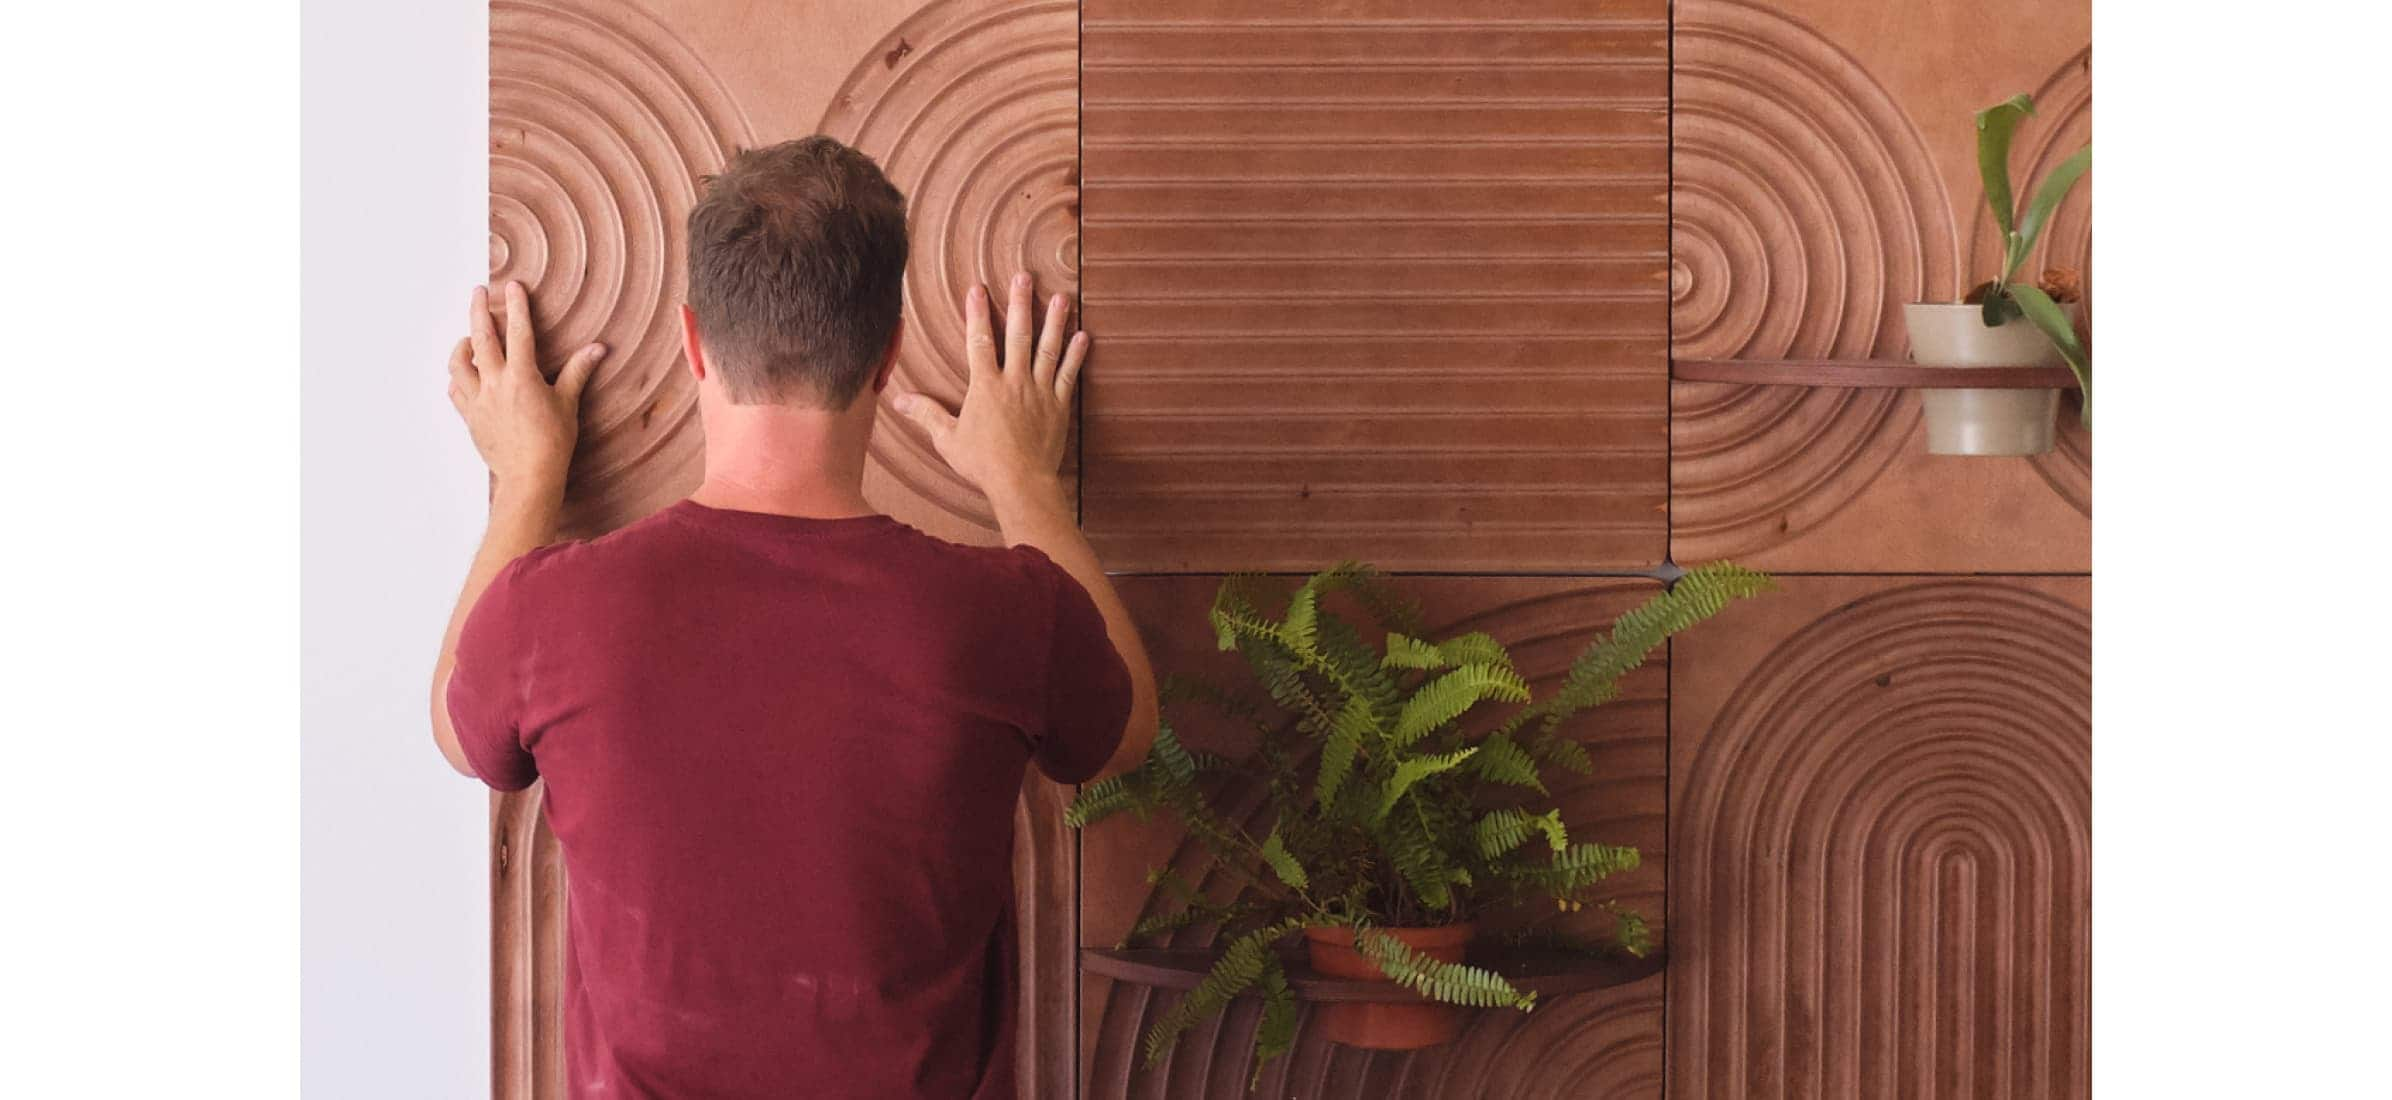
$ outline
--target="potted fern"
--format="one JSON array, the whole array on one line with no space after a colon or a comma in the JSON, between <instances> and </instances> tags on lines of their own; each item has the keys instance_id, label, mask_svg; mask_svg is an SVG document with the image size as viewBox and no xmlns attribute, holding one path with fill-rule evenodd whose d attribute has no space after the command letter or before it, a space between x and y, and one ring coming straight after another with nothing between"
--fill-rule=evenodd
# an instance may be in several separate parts
<instances>
[{"instance_id":1,"label":"potted fern","mask_svg":"<svg viewBox=\"0 0 2392 1100\"><path fill-rule=\"evenodd\" d=\"M1610 947L1640 955L1650 949L1645 921L1631 908L1589 896L1598 882L1639 865L1638 849L1575 838L1548 796L1547 769L1591 772L1587 751L1567 734L1570 720L1618 695L1619 681L1671 635L1772 584L1767 576L1724 563L1699 567L1621 619L1576 658L1558 689L1537 700L1502 643L1484 632L1432 640L1418 636L1417 613L1367 567L1348 563L1312 576L1278 602L1256 578L1231 578L1220 587L1209 614L1219 648L1240 653L1263 698L1175 677L1166 684L1163 727L1140 769L1083 788L1065 818L1075 828L1124 812L1173 815L1239 887L1231 896L1209 896L1160 868L1152 877L1170 902L1132 928L1130 942L1198 926L1218 927L1219 954L1199 984L1151 1025L1143 1042L1150 1065L1188 1028L1244 994L1263 997L1253 1059L1255 1073L1293 1044L1297 1013L1282 945L1300 934L1311 968L1328 976L1398 982L1421 999L1321 1005L1313 1025L1333 1041L1374 1049L1409 1049L1451 1041L1461 1028L1460 1007L1531 1009L1535 995L1465 960L1482 916L1527 908L1548 918L1593 906L1608 913ZM1188 749L1173 730L1174 717L1191 705L1212 708L1258 736L1256 752L1240 761ZM1254 815L1227 814L1215 804L1219 791L1268 794ZM1371 638L1333 608L1342 602L1362 609L1378 632Z\"/></svg>"},{"instance_id":2,"label":"potted fern","mask_svg":"<svg viewBox=\"0 0 2392 1100\"><path fill-rule=\"evenodd\" d=\"M2091 425L2090 355L2075 330L2077 273L2061 269L2048 270L2037 283L2018 283L2016 276L2062 201L2090 167L2090 144L2048 172L2024 209L2016 212L2008 165L2012 137L2019 123L2034 112L2031 96L2020 94L1975 115L1979 166L1988 207L2003 242L2003 265L1994 278L1978 286L1959 304L1911 303L1904 311L1914 360L1925 366L2070 366L2080 386L2083 423ZM2060 391L2047 389L1928 389L1923 396L1930 454L2031 455L2051 450Z\"/></svg>"}]
</instances>

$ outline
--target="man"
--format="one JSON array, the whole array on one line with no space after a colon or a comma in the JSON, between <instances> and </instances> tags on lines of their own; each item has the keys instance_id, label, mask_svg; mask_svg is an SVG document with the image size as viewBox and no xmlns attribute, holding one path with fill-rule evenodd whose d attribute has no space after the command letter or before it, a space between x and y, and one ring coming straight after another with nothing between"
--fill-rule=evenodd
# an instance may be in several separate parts
<instances>
[{"instance_id":1,"label":"man","mask_svg":"<svg viewBox=\"0 0 2392 1100\"><path fill-rule=\"evenodd\" d=\"M737 155L689 215L689 301L680 315L705 432L705 479L688 499L598 540L550 546L575 433L577 399L605 349L579 350L551 385L538 371L524 288L505 287L503 332L480 288L450 366L450 392L493 476L492 516L437 661L432 712L438 746L454 767L505 791L546 779L546 807L573 882L566 990L568 1075L574 1094L641 1097L1012 1096L1011 816L1026 764L1068 784L1126 770L1143 758L1157 726L1153 675L1126 612L1076 525L1058 474L1074 387L1090 344L1057 294L1035 328L1030 278L1012 282L999 342L982 287L963 302L971 377L959 415L916 393L896 404L987 497L1008 549L954 546L875 513L860 492L868 439L900 345L905 201L867 156L818 136Z\"/></svg>"}]
</instances>

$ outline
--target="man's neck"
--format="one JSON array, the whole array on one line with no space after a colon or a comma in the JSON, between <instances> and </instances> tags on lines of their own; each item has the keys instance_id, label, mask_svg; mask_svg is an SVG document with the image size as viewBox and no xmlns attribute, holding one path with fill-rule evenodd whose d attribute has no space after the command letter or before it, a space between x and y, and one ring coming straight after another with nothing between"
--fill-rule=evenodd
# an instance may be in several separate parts
<instances>
[{"instance_id":1,"label":"man's neck","mask_svg":"<svg viewBox=\"0 0 2392 1100\"><path fill-rule=\"evenodd\" d=\"M710 404L702 409L705 438L705 478L690 500L714 508L818 518L841 518L875 513L862 495L862 477L873 416L869 394L847 411L834 411L787 406Z\"/></svg>"}]
</instances>

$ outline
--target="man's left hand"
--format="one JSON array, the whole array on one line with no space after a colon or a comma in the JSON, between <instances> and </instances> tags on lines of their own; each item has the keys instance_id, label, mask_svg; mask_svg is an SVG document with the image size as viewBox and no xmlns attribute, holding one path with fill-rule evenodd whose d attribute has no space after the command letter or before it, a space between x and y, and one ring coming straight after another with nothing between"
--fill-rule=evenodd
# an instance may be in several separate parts
<instances>
[{"instance_id":1,"label":"man's left hand","mask_svg":"<svg viewBox=\"0 0 2392 1100\"><path fill-rule=\"evenodd\" d=\"M455 346L449 361L449 397L466 424L475 445L501 491L561 492L578 433L578 406L584 387L608 349L595 342L581 349L568 360L552 385L539 370L528 293L519 281L506 284L503 338L492 312L488 287L474 288L469 317L470 335Z\"/></svg>"}]
</instances>

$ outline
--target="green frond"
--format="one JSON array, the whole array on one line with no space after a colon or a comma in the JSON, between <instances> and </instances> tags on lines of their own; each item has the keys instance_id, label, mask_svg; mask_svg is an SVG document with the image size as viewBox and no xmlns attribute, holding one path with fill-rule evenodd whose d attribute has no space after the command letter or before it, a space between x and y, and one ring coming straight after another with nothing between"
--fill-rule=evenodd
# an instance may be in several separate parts
<instances>
[{"instance_id":1,"label":"green frond","mask_svg":"<svg viewBox=\"0 0 2392 1100\"><path fill-rule=\"evenodd\" d=\"M1485 632L1470 632L1442 642L1437 646L1449 665L1490 664L1509 669L1514 667L1510 653L1500 642Z\"/></svg>"},{"instance_id":2,"label":"green frond","mask_svg":"<svg viewBox=\"0 0 2392 1100\"><path fill-rule=\"evenodd\" d=\"M1529 688L1517 673L1502 665L1481 663L1460 666L1426 683L1405 700L1395 725L1394 744L1406 747L1461 715L1485 698L1514 703L1529 701Z\"/></svg>"},{"instance_id":3,"label":"green frond","mask_svg":"<svg viewBox=\"0 0 2392 1100\"><path fill-rule=\"evenodd\" d=\"M1384 665L1394 668L1429 670L1445 668L1451 663L1439 646L1404 634L1391 632L1386 639Z\"/></svg>"},{"instance_id":4,"label":"green frond","mask_svg":"<svg viewBox=\"0 0 2392 1100\"><path fill-rule=\"evenodd\" d=\"M1192 787L1198 773L1197 762L1179 741L1170 723L1160 721L1149 753L1148 764L1154 769L1152 775L1158 789L1169 795Z\"/></svg>"},{"instance_id":5,"label":"green frond","mask_svg":"<svg viewBox=\"0 0 2392 1100\"><path fill-rule=\"evenodd\" d=\"M1383 629L1414 633L1418 631L1420 614L1417 605L1394 590L1377 570L1369 565L1348 560L1316 574L1306 583L1322 595L1342 591L1350 593Z\"/></svg>"},{"instance_id":6,"label":"green frond","mask_svg":"<svg viewBox=\"0 0 2392 1100\"><path fill-rule=\"evenodd\" d=\"M1368 702L1358 697L1349 697L1330 726L1321 748L1316 788L1320 804L1324 809L1332 807L1351 770L1353 762L1363 742L1376 728Z\"/></svg>"},{"instance_id":7,"label":"green frond","mask_svg":"<svg viewBox=\"0 0 2392 1100\"><path fill-rule=\"evenodd\" d=\"M1218 648L1224 651L1233 649L1238 638L1270 636L1272 624L1262 615L1252 599L1251 590L1262 579L1254 575L1241 573L1227 576L1217 590L1208 617L1215 629Z\"/></svg>"},{"instance_id":8,"label":"green frond","mask_svg":"<svg viewBox=\"0 0 2392 1100\"><path fill-rule=\"evenodd\" d=\"M1199 1020L1221 1010L1236 996L1257 984L1270 964L1271 945L1301 925L1300 921L1288 920L1246 933L1233 940L1200 983L1155 1021L1143 1038L1147 1065L1155 1065L1179 1035Z\"/></svg>"},{"instance_id":9,"label":"green frond","mask_svg":"<svg viewBox=\"0 0 2392 1100\"><path fill-rule=\"evenodd\" d=\"M1645 958L1653 947L1649 926L1641 914L1619 902L1609 900L1598 904L1615 918L1615 939L1619 949L1636 958Z\"/></svg>"},{"instance_id":10,"label":"green frond","mask_svg":"<svg viewBox=\"0 0 2392 1100\"><path fill-rule=\"evenodd\" d=\"M1279 624L1279 632L1284 644L1299 651L1315 649L1319 621L1318 592L1308 584L1298 589L1291 597L1289 605Z\"/></svg>"},{"instance_id":11,"label":"green frond","mask_svg":"<svg viewBox=\"0 0 2392 1100\"><path fill-rule=\"evenodd\" d=\"M1257 1089L1266 1064L1292 1050L1296 1034L1297 1005L1278 956L1266 953L1264 970L1258 982L1263 999L1263 1008L1256 1032L1252 1074L1248 1090Z\"/></svg>"},{"instance_id":12,"label":"green frond","mask_svg":"<svg viewBox=\"0 0 2392 1100\"><path fill-rule=\"evenodd\" d=\"M1445 754L1413 757L1403 760L1382 787L1371 820L1375 823L1385 820L1396 805L1416 784L1428 778L1457 768L1477 754L1479 749L1474 746Z\"/></svg>"},{"instance_id":13,"label":"green frond","mask_svg":"<svg viewBox=\"0 0 2392 1100\"><path fill-rule=\"evenodd\" d=\"M1202 924L1224 925L1267 911L1266 903L1244 899L1226 903L1215 903L1199 896L1181 897L1181 906L1170 911L1147 916L1136 922L1122 940L1120 946L1124 947Z\"/></svg>"},{"instance_id":14,"label":"green frond","mask_svg":"<svg viewBox=\"0 0 2392 1100\"><path fill-rule=\"evenodd\" d=\"M1558 809L1535 815L1524 809L1507 808L1490 811L1474 826L1474 839L1477 850L1482 857L1491 860L1498 858L1519 847L1533 833L1542 833L1554 852L1563 852L1568 846L1567 833Z\"/></svg>"},{"instance_id":15,"label":"green frond","mask_svg":"<svg viewBox=\"0 0 2392 1100\"><path fill-rule=\"evenodd\" d=\"M1064 818L1065 827L1076 829L1139 806L1141 799L1132 788L1130 774L1109 777L1083 787L1068 806Z\"/></svg>"},{"instance_id":16,"label":"green frond","mask_svg":"<svg viewBox=\"0 0 2392 1100\"><path fill-rule=\"evenodd\" d=\"M1279 830L1274 828L1260 845L1260 854L1281 881L1294 889L1301 890L1308 888L1309 879L1301 863L1287 848Z\"/></svg>"},{"instance_id":17,"label":"green frond","mask_svg":"<svg viewBox=\"0 0 2392 1100\"><path fill-rule=\"evenodd\" d=\"M1391 816L1378 836L1379 845L1404 882L1425 907L1432 910L1446 910L1452 907L1456 870L1441 844L1441 836L1422 813L1408 812Z\"/></svg>"},{"instance_id":18,"label":"green frond","mask_svg":"<svg viewBox=\"0 0 2392 1100\"><path fill-rule=\"evenodd\" d=\"M1366 698L1384 723L1392 718L1400 697L1399 685L1384 664L1380 653L1365 643L1350 624L1334 616L1324 616L1316 633L1316 647L1322 659L1342 689Z\"/></svg>"},{"instance_id":19,"label":"green frond","mask_svg":"<svg viewBox=\"0 0 2392 1100\"><path fill-rule=\"evenodd\" d=\"M1556 897L1566 897L1616 874L1636 869L1642 861L1639 850L1631 846L1616 846L1593 843L1580 843L1556 852L1548 865L1511 869L1508 873L1525 880Z\"/></svg>"},{"instance_id":20,"label":"green frond","mask_svg":"<svg viewBox=\"0 0 2392 1100\"><path fill-rule=\"evenodd\" d=\"M1529 754L1537 760L1559 766L1580 775L1592 775L1594 768L1586 749L1582 744L1556 732L1545 732L1532 737L1527 747Z\"/></svg>"},{"instance_id":21,"label":"green frond","mask_svg":"<svg viewBox=\"0 0 2392 1100\"><path fill-rule=\"evenodd\" d=\"M1222 715L1261 732L1268 732L1270 724L1257 706L1248 698L1202 680L1178 674L1163 677L1158 689L1158 704L1165 708L1191 703L1203 705Z\"/></svg>"},{"instance_id":22,"label":"green frond","mask_svg":"<svg viewBox=\"0 0 2392 1100\"><path fill-rule=\"evenodd\" d=\"M1545 791L1537 765L1529 753L1508 735L1498 732L1477 743L1478 753L1471 761L1472 770L1480 777L1490 782L1531 788L1541 792Z\"/></svg>"},{"instance_id":23,"label":"green frond","mask_svg":"<svg viewBox=\"0 0 2392 1100\"><path fill-rule=\"evenodd\" d=\"M1617 698L1619 677L1639 666L1671 636L1711 617L1733 600L1757 595L1776 587L1770 576L1726 562L1713 562L1688 570L1670 588L1619 617L1608 635L1594 642L1573 663L1560 690L1541 707L1547 731L1580 711Z\"/></svg>"},{"instance_id":24,"label":"green frond","mask_svg":"<svg viewBox=\"0 0 2392 1100\"><path fill-rule=\"evenodd\" d=\"M1501 976L1483 968L1441 962L1411 949L1396 938L1376 929L1365 929L1358 934L1358 947L1388 978L1434 1001L1474 1007L1509 1007L1527 1010L1534 1008L1535 994L1520 992Z\"/></svg>"}]
</instances>

